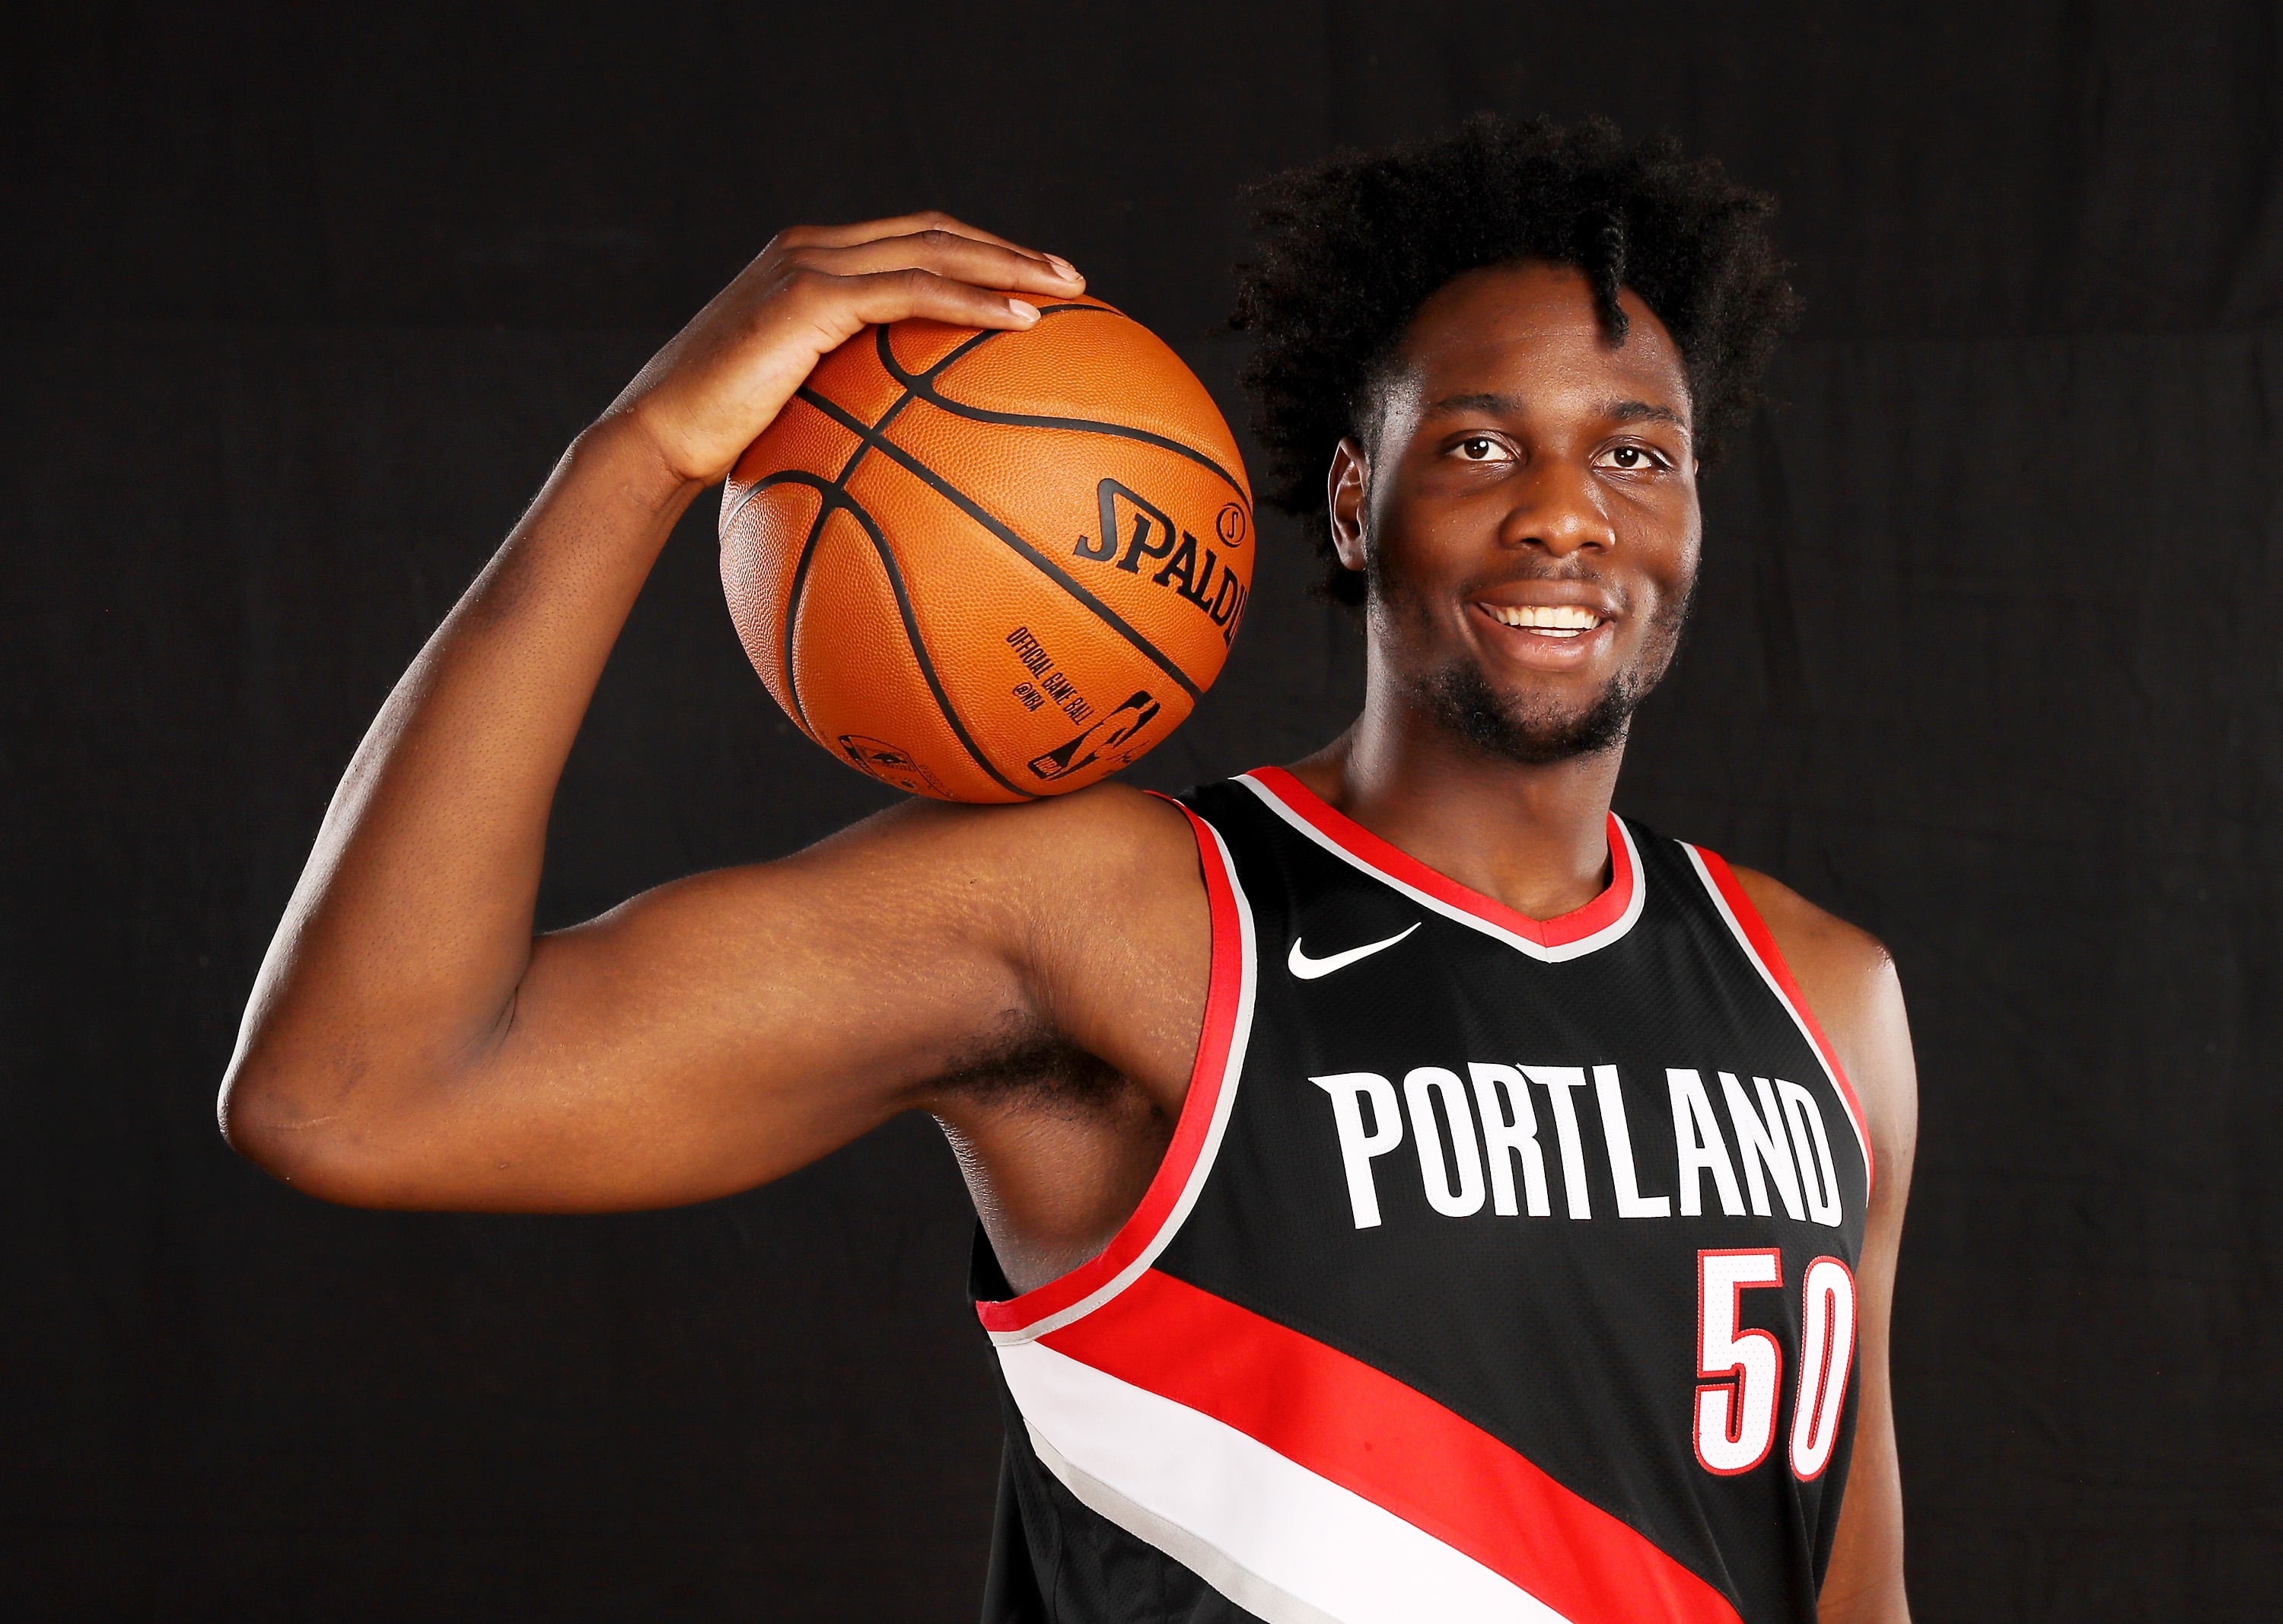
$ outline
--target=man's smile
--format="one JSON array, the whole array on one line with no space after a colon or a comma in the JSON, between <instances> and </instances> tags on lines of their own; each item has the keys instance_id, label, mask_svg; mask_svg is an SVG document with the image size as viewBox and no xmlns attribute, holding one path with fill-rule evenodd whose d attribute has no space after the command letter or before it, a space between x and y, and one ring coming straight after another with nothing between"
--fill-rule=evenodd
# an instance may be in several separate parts
<instances>
[{"instance_id":1,"label":"man's smile","mask_svg":"<svg viewBox=\"0 0 2283 1624\"><path fill-rule=\"evenodd\" d=\"M1481 605L1493 619L1508 627L1533 630L1553 637L1568 638L1593 630L1604 622L1601 614L1578 605L1511 606L1487 604Z\"/></svg>"},{"instance_id":2,"label":"man's smile","mask_svg":"<svg viewBox=\"0 0 2283 1624\"><path fill-rule=\"evenodd\" d=\"M1471 598L1471 608L1485 624L1486 644L1523 665L1547 671L1566 671L1586 666L1609 651L1619 616L1618 602L1607 589L1584 582L1540 581L1508 583Z\"/></svg>"}]
</instances>

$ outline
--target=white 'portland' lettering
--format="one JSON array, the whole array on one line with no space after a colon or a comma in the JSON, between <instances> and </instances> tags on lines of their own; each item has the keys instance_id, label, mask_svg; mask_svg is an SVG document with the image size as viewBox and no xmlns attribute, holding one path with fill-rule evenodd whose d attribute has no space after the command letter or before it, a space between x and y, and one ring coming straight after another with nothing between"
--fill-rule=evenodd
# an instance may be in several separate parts
<instances>
[{"instance_id":1,"label":"white 'portland' lettering","mask_svg":"<svg viewBox=\"0 0 2283 1624\"><path fill-rule=\"evenodd\" d=\"M1444 1216L1464 1217L1480 1210L1485 1197L1484 1169L1466 1089L1455 1074L1440 1067L1419 1067L1406 1074L1404 1089L1426 1198L1432 1209ZM1434 1097L1439 1094L1449 1123L1451 1159L1445 1161L1444 1136L1436 1120Z\"/></svg>"},{"instance_id":2,"label":"white 'portland' lettering","mask_svg":"<svg viewBox=\"0 0 2283 1624\"><path fill-rule=\"evenodd\" d=\"M1579 1128L1573 1094L1586 1084L1584 1067L1525 1066L1521 1068L1531 1081L1547 1088L1556 1128L1569 1215L1575 1220L1590 1219L1591 1210Z\"/></svg>"},{"instance_id":3,"label":"white 'portland' lettering","mask_svg":"<svg viewBox=\"0 0 2283 1624\"><path fill-rule=\"evenodd\" d=\"M1517 1214L1513 1173L1513 1161L1520 1161L1528 1210L1531 1216L1549 1216L1550 1207L1544 1156L1536 1138L1537 1121L1526 1080L1514 1066L1473 1062L1467 1066L1474 1087L1487 1154L1493 1212L1502 1215Z\"/></svg>"},{"instance_id":4,"label":"white 'portland' lettering","mask_svg":"<svg viewBox=\"0 0 2283 1624\"><path fill-rule=\"evenodd\" d=\"M1831 1149L1819 1107L1812 1096L1802 1086L1778 1079L1775 1088L1781 1097L1811 1218L1819 1223L1835 1227L1841 1221L1841 1206Z\"/></svg>"},{"instance_id":5,"label":"white 'portland' lettering","mask_svg":"<svg viewBox=\"0 0 2283 1624\"><path fill-rule=\"evenodd\" d=\"M1724 1214L1734 1216L1744 1214L1742 1197L1718 1124L1699 1074L1692 1069L1669 1068L1667 1074L1674 1130L1679 1187L1679 1213L1686 1217L1702 1214L1702 1175L1709 1171L1714 1179Z\"/></svg>"},{"instance_id":6,"label":"white 'portland' lettering","mask_svg":"<svg viewBox=\"0 0 2283 1624\"><path fill-rule=\"evenodd\" d=\"M1375 1164L1402 1144L1408 1126L1426 1206L1443 1217L1469 1218L1488 1206L1498 1215L1552 1215L1548 1168L1531 1084L1547 1089L1569 1217L1588 1221L1592 1209L1576 1093L1588 1083L1588 1068L1469 1062L1464 1077L1442 1066L1420 1066L1405 1073L1400 1090L1385 1076L1366 1071L1312 1077L1328 1097L1354 1228L1372 1230L1383 1222ZM1819 1101L1809 1089L1781 1079L1752 1078L1749 1092L1735 1073L1716 1072L1727 1115L1726 1133L1702 1071L1667 1068L1677 1196L1644 1194L1617 1066L1599 1064L1590 1072L1618 1217L1634 1219L1672 1217L1704 1216L1708 1176L1722 1215L1770 1217L1778 1200L1787 1219L1836 1227L1843 1208L1827 1129Z\"/></svg>"},{"instance_id":7,"label":"white 'portland' lettering","mask_svg":"<svg viewBox=\"0 0 2283 1624\"><path fill-rule=\"evenodd\" d=\"M1753 1078L1759 1102L1757 1107L1746 1097L1736 1075L1724 1072L1718 1074L1735 1130L1754 1214L1764 1217L1771 1214L1765 1179L1773 1178L1788 1216L1796 1222L1805 1218L1798 1181L1780 1112L1766 1078Z\"/></svg>"},{"instance_id":8,"label":"white 'portland' lettering","mask_svg":"<svg viewBox=\"0 0 2283 1624\"><path fill-rule=\"evenodd\" d=\"M1382 1222L1370 1159L1394 1148L1401 1140L1403 1126L1393 1088L1385 1078L1370 1073L1352 1073L1310 1079L1329 1095L1356 1229L1375 1228ZM1360 1102L1367 1095L1371 1100L1375 1126L1367 1131L1363 1125Z\"/></svg>"},{"instance_id":9,"label":"white 'portland' lettering","mask_svg":"<svg viewBox=\"0 0 2283 1624\"><path fill-rule=\"evenodd\" d=\"M1638 1193L1638 1182L1617 1066L1604 1064L1593 1068L1619 1217L1623 1218L1659 1218L1671 1215L1671 1199L1667 1196L1643 1197Z\"/></svg>"}]
</instances>

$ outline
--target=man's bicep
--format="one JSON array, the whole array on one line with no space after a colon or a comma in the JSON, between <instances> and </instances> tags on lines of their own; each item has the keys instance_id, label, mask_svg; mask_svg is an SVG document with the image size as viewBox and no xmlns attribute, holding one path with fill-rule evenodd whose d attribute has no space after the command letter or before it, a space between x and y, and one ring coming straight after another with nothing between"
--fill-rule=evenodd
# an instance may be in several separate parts
<instances>
[{"instance_id":1,"label":"man's bicep","mask_svg":"<svg viewBox=\"0 0 2283 1624\"><path fill-rule=\"evenodd\" d=\"M919 820L923 827L861 831L781 863L701 875L651 891L596 920L539 940L506 1025L480 1055L470 1057L433 1136L455 1165L432 1174L474 1187L456 1204L580 1209L651 1206L707 1198L778 1177L838 1148L912 1104L920 1087L1025 1009L1026 991L1010 949L1003 879L989 863L989 840L962 839L956 819Z\"/></svg>"}]
</instances>

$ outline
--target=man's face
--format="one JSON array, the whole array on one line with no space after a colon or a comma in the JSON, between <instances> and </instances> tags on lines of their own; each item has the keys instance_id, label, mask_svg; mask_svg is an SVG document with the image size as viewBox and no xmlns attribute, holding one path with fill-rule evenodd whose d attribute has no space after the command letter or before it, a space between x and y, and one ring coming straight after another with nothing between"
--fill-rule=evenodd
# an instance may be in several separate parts
<instances>
[{"instance_id":1,"label":"man's face","mask_svg":"<svg viewBox=\"0 0 2283 1624\"><path fill-rule=\"evenodd\" d=\"M1609 747L1621 740L1632 708L1671 663L1696 573L1701 532L1687 388L1680 354L1659 319L1628 292L1629 337L1612 348L1597 320L1588 284L1577 271L1532 263L1473 270L1437 293L1413 320L1382 393L1378 424L1363 452L1344 441L1330 474L1334 530L1343 563L1367 573L1372 657L1412 702L1477 746L1512 760L1543 763Z\"/></svg>"}]
</instances>

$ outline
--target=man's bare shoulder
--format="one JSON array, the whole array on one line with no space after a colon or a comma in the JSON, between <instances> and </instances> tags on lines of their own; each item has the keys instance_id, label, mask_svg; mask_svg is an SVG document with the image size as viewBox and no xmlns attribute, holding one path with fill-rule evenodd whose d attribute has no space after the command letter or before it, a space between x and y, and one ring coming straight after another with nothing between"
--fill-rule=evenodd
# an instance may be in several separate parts
<instances>
[{"instance_id":1,"label":"man's bare shoulder","mask_svg":"<svg viewBox=\"0 0 2283 1624\"><path fill-rule=\"evenodd\" d=\"M791 886L814 909L837 914L843 940L888 926L913 945L954 956L979 949L1033 987L1110 979L1123 984L1133 972L1117 962L1120 952L1164 962L1179 977L1206 950L1209 915L1195 836L1181 808L1164 799L1119 785L1099 785L1063 796L1016 805L980 806L914 800L888 808L776 863L743 871L760 887Z\"/></svg>"},{"instance_id":2,"label":"man's bare shoulder","mask_svg":"<svg viewBox=\"0 0 2283 1624\"><path fill-rule=\"evenodd\" d=\"M1737 866L1732 871L1772 932L1794 972L1812 998L1811 975L1836 993L1850 984L1859 984L1892 972L1893 958L1884 945L1870 933L1821 908L1773 877L1755 870Z\"/></svg>"},{"instance_id":3,"label":"man's bare shoulder","mask_svg":"<svg viewBox=\"0 0 2283 1624\"><path fill-rule=\"evenodd\" d=\"M1107 782L1062 796L1012 805L968 805L916 800L899 804L835 834L788 861L856 862L900 869L921 869L978 884L990 878L1035 883L1092 874L1088 886L1165 880L1196 870L1195 839L1182 810L1165 798Z\"/></svg>"},{"instance_id":4,"label":"man's bare shoulder","mask_svg":"<svg viewBox=\"0 0 2283 1624\"><path fill-rule=\"evenodd\" d=\"M1916 1089L1914 1064L1900 984L1892 956L1878 938L1823 909L1765 873L1740 867L1734 871L1741 886L1765 922L1808 1004L1834 1045L1865 1106L1882 1163L1907 1154L1915 1135Z\"/></svg>"}]
</instances>

